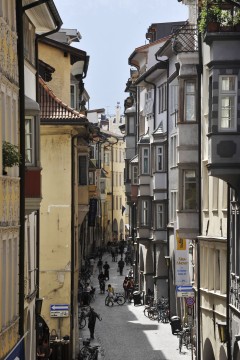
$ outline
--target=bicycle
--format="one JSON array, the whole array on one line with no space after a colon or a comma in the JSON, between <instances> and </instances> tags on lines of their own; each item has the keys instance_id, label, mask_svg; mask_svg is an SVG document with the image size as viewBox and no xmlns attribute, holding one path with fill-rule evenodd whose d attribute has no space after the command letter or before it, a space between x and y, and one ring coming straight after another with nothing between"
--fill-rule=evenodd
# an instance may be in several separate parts
<instances>
[{"instance_id":1,"label":"bicycle","mask_svg":"<svg viewBox=\"0 0 240 360\"><path fill-rule=\"evenodd\" d=\"M83 329L86 325L86 320L87 314L90 309L89 307L85 307L82 309L81 310L79 318L79 329Z\"/></svg>"},{"instance_id":2,"label":"bicycle","mask_svg":"<svg viewBox=\"0 0 240 360\"><path fill-rule=\"evenodd\" d=\"M182 347L185 346L188 350L191 344L191 331L190 327L186 326L181 330L183 331L179 331L178 335L177 335L179 339L179 353L183 352L182 351Z\"/></svg>"},{"instance_id":3,"label":"bicycle","mask_svg":"<svg viewBox=\"0 0 240 360\"><path fill-rule=\"evenodd\" d=\"M100 346L95 346L91 347L90 344L90 339L87 339L83 341L83 346L80 350L80 352L78 358L80 360L96 360L98 359L99 347Z\"/></svg>"},{"instance_id":4,"label":"bicycle","mask_svg":"<svg viewBox=\"0 0 240 360\"><path fill-rule=\"evenodd\" d=\"M118 305L123 305L126 301L125 297L122 294L116 293L115 296L111 296L107 295L107 297L105 299L105 305L110 307L114 305L115 301Z\"/></svg>"}]
</instances>

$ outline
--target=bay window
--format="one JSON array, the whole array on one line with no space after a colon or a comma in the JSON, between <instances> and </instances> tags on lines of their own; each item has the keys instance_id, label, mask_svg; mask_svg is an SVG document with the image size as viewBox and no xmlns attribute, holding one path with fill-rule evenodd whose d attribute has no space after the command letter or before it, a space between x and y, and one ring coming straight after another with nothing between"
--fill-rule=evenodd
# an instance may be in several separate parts
<instances>
[{"instance_id":1,"label":"bay window","mask_svg":"<svg viewBox=\"0 0 240 360\"><path fill-rule=\"evenodd\" d=\"M149 200L142 200L142 208L141 225L143 226L147 226L149 225L150 211L149 206L150 208L149 204Z\"/></svg>"},{"instance_id":2,"label":"bay window","mask_svg":"<svg viewBox=\"0 0 240 360\"><path fill-rule=\"evenodd\" d=\"M142 173L145 174L149 174L150 165L149 162L149 148L143 148L142 151Z\"/></svg>"},{"instance_id":3,"label":"bay window","mask_svg":"<svg viewBox=\"0 0 240 360\"><path fill-rule=\"evenodd\" d=\"M157 229L160 229L165 228L165 217L164 204L157 204L156 207L156 225Z\"/></svg>"},{"instance_id":4,"label":"bay window","mask_svg":"<svg viewBox=\"0 0 240 360\"><path fill-rule=\"evenodd\" d=\"M32 116L27 116L25 119L25 159L26 165L34 165L35 161L34 160L35 155L34 152L34 117Z\"/></svg>"},{"instance_id":5,"label":"bay window","mask_svg":"<svg viewBox=\"0 0 240 360\"><path fill-rule=\"evenodd\" d=\"M237 84L238 84L236 76L219 76L219 113L220 125L219 123L220 130L236 130L237 103Z\"/></svg>"},{"instance_id":6,"label":"bay window","mask_svg":"<svg viewBox=\"0 0 240 360\"><path fill-rule=\"evenodd\" d=\"M183 170L183 209L186 210L196 210L197 208L197 192L196 171L193 169L189 170Z\"/></svg>"},{"instance_id":7,"label":"bay window","mask_svg":"<svg viewBox=\"0 0 240 360\"><path fill-rule=\"evenodd\" d=\"M196 82L193 80L186 80L184 84L184 105L185 103L184 111L184 118L186 122L189 122L196 121Z\"/></svg>"},{"instance_id":8,"label":"bay window","mask_svg":"<svg viewBox=\"0 0 240 360\"><path fill-rule=\"evenodd\" d=\"M79 175L78 179L79 185L83 186L84 185L88 185L88 160L86 155L79 155L78 160L79 158L78 164L79 162Z\"/></svg>"},{"instance_id":9,"label":"bay window","mask_svg":"<svg viewBox=\"0 0 240 360\"><path fill-rule=\"evenodd\" d=\"M156 170L159 171L163 171L164 168L163 163L164 165L163 158L163 146L158 146L156 149Z\"/></svg>"}]
</instances>

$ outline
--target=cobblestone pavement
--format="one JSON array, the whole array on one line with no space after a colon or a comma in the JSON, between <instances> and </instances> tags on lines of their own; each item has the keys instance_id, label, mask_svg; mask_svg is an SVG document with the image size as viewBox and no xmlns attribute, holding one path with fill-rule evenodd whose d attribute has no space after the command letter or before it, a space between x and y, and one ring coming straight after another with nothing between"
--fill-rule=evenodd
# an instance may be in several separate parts
<instances>
[{"instance_id":1,"label":"cobblestone pavement","mask_svg":"<svg viewBox=\"0 0 240 360\"><path fill-rule=\"evenodd\" d=\"M96 289L96 297L95 302L90 305L103 317L101 322L97 321L95 331L95 338L90 345L100 345L100 350L99 359L110 360L179 360L190 360L194 358L191 352L184 347L181 354L179 354L178 345L178 339L176 335L172 335L171 331L171 327L169 323L165 324L153 321L144 316L143 312L144 306L125 303L122 307L116 304L112 307L104 306L105 295L99 293L99 289L97 277L98 273L96 266L96 259L94 273L92 277L92 284ZM116 292L123 292L122 284L124 277L130 268L125 266L122 277L117 272L117 262L112 262L110 255L106 254L103 257L103 261L108 261L110 268L110 279L106 284L111 284L114 288ZM86 326L80 333L80 344L82 344L82 340L89 337L89 331Z\"/></svg>"}]
</instances>

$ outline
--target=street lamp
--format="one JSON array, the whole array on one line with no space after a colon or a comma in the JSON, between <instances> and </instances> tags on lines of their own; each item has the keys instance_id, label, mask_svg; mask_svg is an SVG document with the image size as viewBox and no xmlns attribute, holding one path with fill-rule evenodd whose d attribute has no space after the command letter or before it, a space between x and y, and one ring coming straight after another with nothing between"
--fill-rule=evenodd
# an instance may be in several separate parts
<instances>
[{"instance_id":1,"label":"street lamp","mask_svg":"<svg viewBox=\"0 0 240 360\"><path fill-rule=\"evenodd\" d=\"M219 334L219 335L221 343L226 343L228 340L227 328L227 324L224 322L219 322L217 323Z\"/></svg>"}]
</instances>

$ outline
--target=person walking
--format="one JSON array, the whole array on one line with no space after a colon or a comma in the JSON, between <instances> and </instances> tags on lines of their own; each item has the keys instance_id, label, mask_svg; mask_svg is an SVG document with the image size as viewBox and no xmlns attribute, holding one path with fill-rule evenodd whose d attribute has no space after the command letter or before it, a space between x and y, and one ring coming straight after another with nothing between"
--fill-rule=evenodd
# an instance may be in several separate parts
<instances>
[{"instance_id":1,"label":"person walking","mask_svg":"<svg viewBox=\"0 0 240 360\"><path fill-rule=\"evenodd\" d=\"M128 291L127 287L128 281L128 277L125 277L124 281L123 282L123 286L125 298L128 299Z\"/></svg>"},{"instance_id":2,"label":"person walking","mask_svg":"<svg viewBox=\"0 0 240 360\"><path fill-rule=\"evenodd\" d=\"M123 272L124 264L125 264L122 257L121 258L118 262L119 272L121 276Z\"/></svg>"},{"instance_id":3,"label":"person walking","mask_svg":"<svg viewBox=\"0 0 240 360\"><path fill-rule=\"evenodd\" d=\"M94 265L94 261L95 263L94 258L90 258L89 262L90 266L91 275L93 275Z\"/></svg>"},{"instance_id":4,"label":"person walking","mask_svg":"<svg viewBox=\"0 0 240 360\"><path fill-rule=\"evenodd\" d=\"M109 269L110 267L107 261L105 261L105 263L103 267L104 271L104 275L106 280L109 280Z\"/></svg>"},{"instance_id":5,"label":"person walking","mask_svg":"<svg viewBox=\"0 0 240 360\"><path fill-rule=\"evenodd\" d=\"M99 282L100 294L104 294L105 292L105 277L102 271L101 272L98 277Z\"/></svg>"},{"instance_id":6,"label":"person walking","mask_svg":"<svg viewBox=\"0 0 240 360\"><path fill-rule=\"evenodd\" d=\"M101 273L102 269L103 263L100 257L97 264L97 266L99 271L99 275Z\"/></svg>"},{"instance_id":7,"label":"person walking","mask_svg":"<svg viewBox=\"0 0 240 360\"><path fill-rule=\"evenodd\" d=\"M100 322L102 319L99 314L96 313L93 308L90 307L90 310L87 315L88 319L88 326L90 333L90 338L93 339L94 339L94 334L96 321L97 317Z\"/></svg>"}]
</instances>

